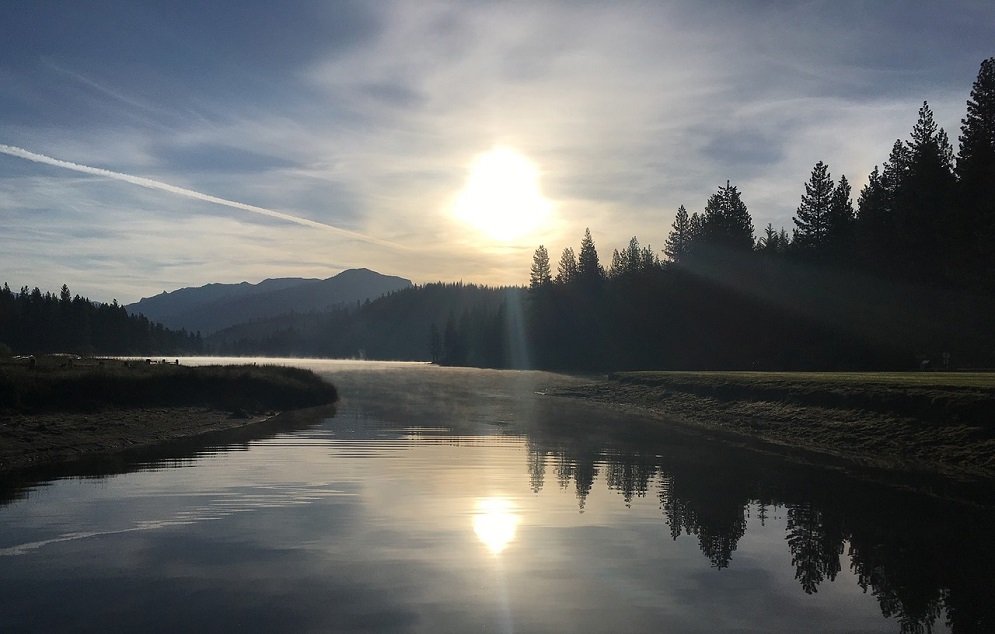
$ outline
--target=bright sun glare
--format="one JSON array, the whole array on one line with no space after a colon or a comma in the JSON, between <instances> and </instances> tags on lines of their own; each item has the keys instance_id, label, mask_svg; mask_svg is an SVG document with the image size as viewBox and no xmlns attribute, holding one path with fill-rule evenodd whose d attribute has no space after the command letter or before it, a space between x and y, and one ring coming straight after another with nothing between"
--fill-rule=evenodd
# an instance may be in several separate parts
<instances>
[{"instance_id":1,"label":"bright sun glare","mask_svg":"<svg viewBox=\"0 0 995 634\"><path fill-rule=\"evenodd\" d=\"M453 207L454 216L494 240L506 242L524 237L539 228L549 215L552 205L542 194L539 181L539 170L536 164L517 151L504 147L496 147L474 158L464 189L456 197Z\"/></svg>"},{"instance_id":2,"label":"bright sun glare","mask_svg":"<svg viewBox=\"0 0 995 634\"><path fill-rule=\"evenodd\" d=\"M513 508L510 502L503 498L487 498L479 501L473 519L473 528L477 536L492 554L499 555L515 537L520 517L513 512Z\"/></svg>"}]
</instances>

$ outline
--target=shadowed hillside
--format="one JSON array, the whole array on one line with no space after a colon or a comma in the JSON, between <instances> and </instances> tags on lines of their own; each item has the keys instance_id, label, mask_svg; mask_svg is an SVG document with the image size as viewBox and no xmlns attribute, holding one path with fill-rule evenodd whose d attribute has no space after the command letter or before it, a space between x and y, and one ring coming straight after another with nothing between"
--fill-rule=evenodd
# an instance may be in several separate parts
<instances>
[{"instance_id":1,"label":"shadowed hillside","mask_svg":"<svg viewBox=\"0 0 995 634\"><path fill-rule=\"evenodd\" d=\"M325 280L293 278L266 279L258 284L210 284L200 287L183 289L143 299L125 307L131 314L142 314L169 327L207 334L235 325L293 312L301 313L327 311L349 304L374 299L390 292L410 287L412 282L403 278L385 275L366 269L349 269Z\"/></svg>"}]
</instances>

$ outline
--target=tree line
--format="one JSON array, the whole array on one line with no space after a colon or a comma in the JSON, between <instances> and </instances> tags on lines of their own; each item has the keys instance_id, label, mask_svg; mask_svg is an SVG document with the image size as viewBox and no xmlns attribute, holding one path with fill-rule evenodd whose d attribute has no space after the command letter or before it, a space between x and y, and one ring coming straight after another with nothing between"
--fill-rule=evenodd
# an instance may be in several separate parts
<instances>
[{"instance_id":1,"label":"tree line","mask_svg":"<svg viewBox=\"0 0 995 634\"><path fill-rule=\"evenodd\" d=\"M522 304L526 292L520 288L494 288L466 283L439 283L415 286L392 292L378 299L319 313L291 313L270 319L235 326L206 337L205 344L210 352L225 355L257 354L283 356L409 360L433 360L450 364L505 367L503 340L494 329L508 323L503 306Z\"/></svg>"},{"instance_id":2,"label":"tree line","mask_svg":"<svg viewBox=\"0 0 995 634\"><path fill-rule=\"evenodd\" d=\"M60 353L126 355L158 355L195 354L203 352L203 345L199 334L171 330L140 315L131 315L115 300L110 304L95 302L71 293L67 285L62 285L59 295L24 286L15 294L6 282L0 290L0 348L17 354Z\"/></svg>"},{"instance_id":3,"label":"tree line","mask_svg":"<svg viewBox=\"0 0 995 634\"><path fill-rule=\"evenodd\" d=\"M679 207L663 248L664 261L633 237L627 248L613 253L609 267L602 266L589 229L585 231L578 253L564 248L554 271L548 250L542 245L535 251L529 277L528 340L539 367L599 369L620 367L782 369L906 368L921 366L995 366L995 338L991 332L995 308L995 57L984 61L971 91L956 153L924 101L908 139L896 141L886 162L872 171L854 206L851 187L845 175L834 181L828 163L817 161L803 189L791 232L768 225L758 238L740 190L728 182L708 198L701 213Z\"/></svg>"}]
</instances>

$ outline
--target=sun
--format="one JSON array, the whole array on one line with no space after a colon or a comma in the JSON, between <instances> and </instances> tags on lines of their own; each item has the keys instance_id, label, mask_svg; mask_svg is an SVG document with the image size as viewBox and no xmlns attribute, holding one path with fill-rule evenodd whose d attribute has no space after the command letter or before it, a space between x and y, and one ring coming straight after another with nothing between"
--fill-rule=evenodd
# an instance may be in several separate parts
<instances>
[{"instance_id":1,"label":"sun","mask_svg":"<svg viewBox=\"0 0 995 634\"><path fill-rule=\"evenodd\" d=\"M456 197L453 206L453 216L495 241L510 242L535 232L548 219L553 205L542 194L539 181L540 171L535 163L516 150L506 147L498 146L477 156L471 164L465 185Z\"/></svg>"}]
</instances>

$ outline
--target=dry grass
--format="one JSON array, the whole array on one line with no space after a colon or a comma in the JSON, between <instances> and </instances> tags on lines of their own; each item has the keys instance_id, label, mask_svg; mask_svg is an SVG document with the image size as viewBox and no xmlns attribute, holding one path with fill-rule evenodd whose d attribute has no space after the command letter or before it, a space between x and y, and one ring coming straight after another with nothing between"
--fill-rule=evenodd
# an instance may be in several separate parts
<instances>
[{"instance_id":1,"label":"dry grass","mask_svg":"<svg viewBox=\"0 0 995 634\"><path fill-rule=\"evenodd\" d=\"M0 471L62 461L216 431L235 428L264 419L276 411L312 407L336 402L337 389L310 371L286 367L245 365L188 367L164 364L129 363L115 360L67 362L67 358L38 359L32 368L25 362L0 363Z\"/></svg>"},{"instance_id":2,"label":"dry grass","mask_svg":"<svg viewBox=\"0 0 995 634\"><path fill-rule=\"evenodd\" d=\"M983 373L784 373L740 372L633 372L614 375L608 381L561 390L553 394L588 399L646 413L665 420L764 443L767 447L811 452L865 465L895 470L936 473L960 479L995 479L995 375Z\"/></svg>"},{"instance_id":3,"label":"dry grass","mask_svg":"<svg viewBox=\"0 0 995 634\"><path fill-rule=\"evenodd\" d=\"M238 365L189 367L170 364L103 360L91 360L55 363L45 358L33 367L23 364L0 364L0 414L55 412L93 412L108 409L203 406L231 411L251 412L316 406L337 401L336 388L308 370L278 366Z\"/></svg>"}]
</instances>

